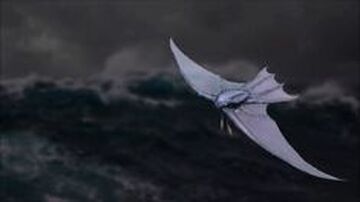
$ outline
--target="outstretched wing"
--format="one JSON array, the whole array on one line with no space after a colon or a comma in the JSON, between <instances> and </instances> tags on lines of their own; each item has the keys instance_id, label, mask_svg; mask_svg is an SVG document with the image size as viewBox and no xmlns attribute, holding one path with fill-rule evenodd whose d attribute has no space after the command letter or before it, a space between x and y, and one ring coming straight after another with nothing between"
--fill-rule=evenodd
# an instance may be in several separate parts
<instances>
[{"instance_id":1,"label":"outstretched wing","mask_svg":"<svg viewBox=\"0 0 360 202\"><path fill-rule=\"evenodd\" d=\"M273 103L280 102L291 101L297 98L298 97L294 95L290 95L284 91L283 86L283 84L278 83L275 79L275 75L267 71L267 67L265 67L258 73L254 79L250 81L245 84L245 87L250 93L251 91L252 99L259 103Z\"/></svg>"},{"instance_id":2,"label":"outstretched wing","mask_svg":"<svg viewBox=\"0 0 360 202\"><path fill-rule=\"evenodd\" d=\"M171 38L170 40L170 48L174 55L178 65L181 73L185 79L188 84L200 95L211 100L215 100L216 96L220 93L225 89L234 89L242 87L245 84L241 83L231 82L224 79L219 76L212 73L208 71L193 61L182 52L175 44Z\"/></svg>"},{"instance_id":3,"label":"outstretched wing","mask_svg":"<svg viewBox=\"0 0 360 202\"><path fill-rule=\"evenodd\" d=\"M228 115L235 125L244 131L246 135L263 148L272 154L298 169L311 175L316 176L322 178L333 180L341 180L338 178L334 177L319 170L305 161L294 149L287 141L282 134L277 125L266 112L267 104L245 104L236 109L224 108L224 112Z\"/></svg>"},{"instance_id":4,"label":"outstretched wing","mask_svg":"<svg viewBox=\"0 0 360 202\"><path fill-rule=\"evenodd\" d=\"M230 89L247 89L251 94L251 99L236 109L227 108L223 108L224 111L237 126L245 132L245 134L267 151L288 163L294 167L307 173L322 178L336 180L341 180L319 170L308 163L292 148L283 136L277 125L269 116L266 111L267 103L290 101L298 97L287 94L283 89L283 85L278 83L275 79L273 74L269 73L266 68L260 71L254 79L245 84L228 81L206 70L186 56L175 44L170 38L170 47L178 64L181 73L189 85L200 95L214 101L222 91Z\"/></svg>"}]
</instances>

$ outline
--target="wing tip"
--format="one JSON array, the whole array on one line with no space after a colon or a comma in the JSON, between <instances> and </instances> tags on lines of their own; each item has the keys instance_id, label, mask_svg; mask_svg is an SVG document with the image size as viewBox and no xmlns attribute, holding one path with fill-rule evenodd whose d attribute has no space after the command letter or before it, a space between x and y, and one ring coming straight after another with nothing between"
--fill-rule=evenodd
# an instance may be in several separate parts
<instances>
[{"instance_id":1,"label":"wing tip","mask_svg":"<svg viewBox=\"0 0 360 202\"><path fill-rule=\"evenodd\" d=\"M176 47L176 45L173 39L171 38L173 37L169 37L169 45L171 50L172 50L173 52Z\"/></svg>"},{"instance_id":2,"label":"wing tip","mask_svg":"<svg viewBox=\"0 0 360 202\"><path fill-rule=\"evenodd\" d=\"M348 180L346 179L340 178L324 173L321 175L317 175L315 176L323 179L335 181L341 182L345 182Z\"/></svg>"},{"instance_id":3,"label":"wing tip","mask_svg":"<svg viewBox=\"0 0 360 202\"><path fill-rule=\"evenodd\" d=\"M181 52L177 45L172 37L169 37L169 45L171 50L174 54L177 53L181 53Z\"/></svg>"},{"instance_id":4,"label":"wing tip","mask_svg":"<svg viewBox=\"0 0 360 202\"><path fill-rule=\"evenodd\" d=\"M172 52L175 57L176 60L179 65L179 66L181 70L181 66L179 62L180 58L182 58L188 60L192 60L187 56L182 52L182 51L177 45L171 37L169 39L170 48Z\"/></svg>"},{"instance_id":5,"label":"wing tip","mask_svg":"<svg viewBox=\"0 0 360 202\"><path fill-rule=\"evenodd\" d=\"M169 37L169 41L170 47L173 43L174 44L173 38L171 37Z\"/></svg>"}]
</instances>

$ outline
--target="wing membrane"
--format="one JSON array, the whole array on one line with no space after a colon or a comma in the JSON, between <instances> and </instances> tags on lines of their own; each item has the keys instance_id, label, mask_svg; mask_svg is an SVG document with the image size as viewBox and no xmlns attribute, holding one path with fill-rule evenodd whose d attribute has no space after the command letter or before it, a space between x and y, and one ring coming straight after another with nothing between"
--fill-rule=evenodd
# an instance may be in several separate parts
<instances>
[{"instance_id":1,"label":"wing membrane","mask_svg":"<svg viewBox=\"0 0 360 202\"><path fill-rule=\"evenodd\" d=\"M170 38L170 47L175 57L177 63L179 67L181 73L185 79L188 84L200 95L205 97L213 101L219 93L220 94L223 90L228 89L239 88L244 85L241 83L231 82L224 79L219 76L208 71L193 61L182 52Z\"/></svg>"},{"instance_id":2,"label":"wing membrane","mask_svg":"<svg viewBox=\"0 0 360 202\"><path fill-rule=\"evenodd\" d=\"M219 94L226 90L233 89L245 89L250 92L251 98L237 109L227 108L223 108L224 112L229 116L236 126L243 130L246 135L263 148L275 156L281 159L296 168L302 171L317 177L334 180L341 180L319 170L304 160L290 145L282 134L277 125L266 112L267 103L290 101L298 97L290 95L284 91L283 86L275 80L274 75L268 72L266 67L261 70L254 79L245 84L227 81L219 76L208 71L193 61L182 52L170 38L170 46L180 70L187 83L200 95L214 101Z\"/></svg>"},{"instance_id":3,"label":"wing membrane","mask_svg":"<svg viewBox=\"0 0 360 202\"><path fill-rule=\"evenodd\" d=\"M283 84L278 83L275 79L275 75L267 71L267 67L265 67L258 73L254 79L249 82L245 84L246 88L251 92L254 97L254 99L258 101L260 103L269 103L282 102L289 101L293 100L297 98L297 96L291 95L285 92L283 88Z\"/></svg>"},{"instance_id":4,"label":"wing membrane","mask_svg":"<svg viewBox=\"0 0 360 202\"><path fill-rule=\"evenodd\" d=\"M334 180L341 180L323 172L319 170L305 161L295 150L287 141L282 134L277 125L266 112L267 104L247 104L249 105L244 105L235 110L227 108L224 109L225 112L235 124L237 126L245 132L245 134L260 146L275 156L281 159L296 168L311 175L316 176L322 178Z\"/></svg>"}]
</instances>

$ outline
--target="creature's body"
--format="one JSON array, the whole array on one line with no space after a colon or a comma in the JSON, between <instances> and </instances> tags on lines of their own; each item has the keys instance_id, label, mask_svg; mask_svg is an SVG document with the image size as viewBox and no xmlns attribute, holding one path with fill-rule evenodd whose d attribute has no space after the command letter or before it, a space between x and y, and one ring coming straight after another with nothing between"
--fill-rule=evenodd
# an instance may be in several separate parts
<instances>
[{"instance_id":1,"label":"creature's body","mask_svg":"<svg viewBox=\"0 0 360 202\"><path fill-rule=\"evenodd\" d=\"M180 51L172 40L170 40L170 46L172 51L179 66L181 73L186 81L199 95L208 99L214 102L215 106L223 111L235 125L239 128L251 139L267 151L288 163L294 167L302 171L314 176L326 179L335 180L340 180L340 179L325 173L319 170L308 163L293 149L283 136L276 123L271 118L266 111L268 104L274 103L291 101L297 98L297 96L293 96L286 93L283 89L283 85L278 83L274 78L274 75L268 72L266 67L260 71L254 79L244 83L240 83L228 81L206 70L202 67L194 62ZM221 121L221 126L225 125Z\"/></svg>"},{"instance_id":2,"label":"creature's body","mask_svg":"<svg viewBox=\"0 0 360 202\"><path fill-rule=\"evenodd\" d=\"M216 107L221 108L227 107L232 108L234 108L249 100L251 95L250 96L250 92L242 89L237 89L239 90L227 90L221 93L216 97L215 102Z\"/></svg>"}]
</instances>

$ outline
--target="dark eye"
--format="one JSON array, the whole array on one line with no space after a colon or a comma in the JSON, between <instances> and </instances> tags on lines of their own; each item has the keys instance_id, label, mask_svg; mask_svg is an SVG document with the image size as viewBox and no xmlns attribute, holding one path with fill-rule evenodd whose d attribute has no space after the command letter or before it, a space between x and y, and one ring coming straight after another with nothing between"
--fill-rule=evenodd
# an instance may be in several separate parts
<instances>
[{"instance_id":1,"label":"dark eye","mask_svg":"<svg viewBox=\"0 0 360 202\"><path fill-rule=\"evenodd\" d=\"M230 103L226 106L229 108L239 108L237 107L241 105L238 103Z\"/></svg>"}]
</instances>

